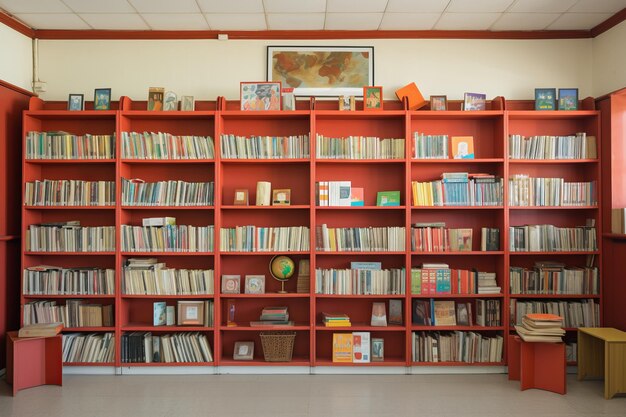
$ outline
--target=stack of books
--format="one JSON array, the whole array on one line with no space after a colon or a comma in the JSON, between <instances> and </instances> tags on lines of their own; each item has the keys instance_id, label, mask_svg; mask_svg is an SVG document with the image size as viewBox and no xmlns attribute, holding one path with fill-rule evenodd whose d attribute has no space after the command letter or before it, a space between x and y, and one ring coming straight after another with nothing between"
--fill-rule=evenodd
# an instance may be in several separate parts
<instances>
[{"instance_id":1,"label":"stack of books","mask_svg":"<svg viewBox=\"0 0 626 417\"><path fill-rule=\"evenodd\" d=\"M351 327L351 322L349 316L345 314L341 313L337 314L338 313L328 313L322 312L323 319L323 323L325 327Z\"/></svg>"},{"instance_id":2,"label":"stack of books","mask_svg":"<svg viewBox=\"0 0 626 417\"><path fill-rule=\"evenodd\" d=\"M51 323L41 323L26 325L19 329L18 337L50 337L55 336L61 331L63 327L63 323L59 322L53 322Z\"/></svg>"},{"instance_id":3,"label":"stack of books","mask_svg":"<svg viewBox=\"0 0 626 417\"><path fill-rule=\"evenodd\" d=\"M294 326L294 322L289 320L289 315L287 307L276 307L267 307L263 308L259 321L254 321L250 322L251 327L268 326Z\"/></svg>"},{"instance_id":4,"label":"stack of books","mask_svg":"<svg viewBox=\"0 0 626 417\"><path fill-rule=\"evenodd\" d=\"M308 259L300 259L298 269L297 288L296 293L309 293L310 289L310 263Z\"/></svg>"},{"instance_id":5,"label":"stack of books","mask_svg":"<svg viewBox=\"0 0 626 417\"><path fill-rule=\"evenodd\" d=\"M533 313L535 314L527 314L523 316L521 325L515 325L515 328L519 336L526 342L544 342L557 343L562 342L562 336L565 335L565 330L562 328L563 324L563 318L557 315L549 314Z\"/></svg>"}]
</instances>

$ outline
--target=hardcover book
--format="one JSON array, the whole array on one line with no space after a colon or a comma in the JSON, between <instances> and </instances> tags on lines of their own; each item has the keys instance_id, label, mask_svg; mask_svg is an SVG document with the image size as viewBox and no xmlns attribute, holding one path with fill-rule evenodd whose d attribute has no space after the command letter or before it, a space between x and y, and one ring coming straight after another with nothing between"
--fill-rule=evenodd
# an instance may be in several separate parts
<instances>
[{"instance_id":1,"label":"hardcover book","mask_svg":"<svg viewBox=\"0 0 626 417\"><path fill-rule=\"evenodd\" d=\"M434 311L434 326L456 326L455 307L455 302L450 300L435 300L433 309Z\"/></svg>"},{"instance_id":2,"label":"hardcover book","mask_svg":"<svg viewBox=\"0 0 626 417\"><path fill-rule=\"evenodd\" d=\"M351 363L352 361L353 333L333 333L333 340L332 361L339 363Z\"/></svg>"},{"instance_id":3,"label":"hardcover book","mask_svg":"<svg viewBox=\"0 0 626 417\"><path fill-rule=\"evenodd\" d=\"M370 363L370 332L353 332L353 353L352 358L354 363Z\"/></svg>"},{"instance_id":4,"label":"hardcover book","mask_svg":"<svg viewBox=\"0 0 626 417\"><path fill-rule=\"evenodd\" d=\"M431 325L430 312L430 300L424 299L414 299L412 309L412 322L414 325L427 326Z\"/></svg>"},{"instance_id":5,"label":"hardcover book","mask_svg":"<svg viewBox=\"0 0 626 417\"><path fill-rule=\"evenodd\" d=\"M424 99L422 94L415 83L413 82L395 91L397 97L401 102L406 97L408 101L408 106L409 110L416 110L424 106L429 103Z\"/></svg>"},{"instance_id":6,"label":"hardcover book","mask_svg":"<svg viewBox=\"0 0 626 417\"><path fill-rule=\"evenodd\" d=\"M402 316L403 318L402 304L402 300L389 300L389 325L402 325L403 323Z\"/></svg>"},{"instance_id":7,"label":"hardcover book","mask_svg":"<svg viewBox=\"0 0 626 417\"><path fill-rule=\"evenodd\" d=\"M257 181L256 196L256 206L270 206L271 198L271 183L266 181Z\"/></svg>"},{"instance_id":8,"label":"hardcover book","mask_svg":"<svg viewBox=\"0 0 626 417\"><path fill-rule=\"evenodd\" d=\"M173 326L175 323L175 307L173 306L167 306L166 309L166 323L164 323L168 326Z\"/></svg>"},{"instance_id":9,"label":"hardcover book","mask_svg":"<svg viewBox=\"0 0 626 417\"><path fill-rule=\"evenodd\" d=\"M364 206L364 189L361 187L352 187L351 190L350 201L350 205L353 206Z\"/></svg>"},{"instance_id":10,"label":"hardcover book","mask_svg":"<svg viewBox=\"0 0 626 417\"><path fill-rule=\"evenodd\" d=\"M371 326L387 326L386 308L384 302L374 302L372 305Z\"/></svg>"},{"instance_id":11,"label":"hardcover book","mask_svg":"<svg viewBox=\"0 0 626 417\"><path fill-rule=\"evenodd\" d=\"M162 326L166 325L166 302L153 302L153 326Z\"/></svg>"},{"instance_id":12,"label":"hardcover book","mask_svg":"<svg viewBox=\"0 0 626 417\"><path fill-rule=\"evenodd\" d=\"M381 191L377 193L377 206L400 206L400 191Z\"/></svg>"},{"instance_id":13,"label":"hardcover book","mask_svg":"<svg viewBox=\"0 0 626 417\"><path fill-rule=\"evenodd\" d=\"M474 159L474 151L473 136L451 136L451 154L450 156L454 159Z\"/></svg>"},{"instance_id":14,"label":"hardcover book","mask_svg":"<svg viewBox=\"0 0 626 417\"><path fill-rule=\"evenodd\" d=\"M486 95L479 93L465 93L464 98L464 104L463 109L466 111L478 111L485 110L486 99Z\"/></svg>"}]
</instances>

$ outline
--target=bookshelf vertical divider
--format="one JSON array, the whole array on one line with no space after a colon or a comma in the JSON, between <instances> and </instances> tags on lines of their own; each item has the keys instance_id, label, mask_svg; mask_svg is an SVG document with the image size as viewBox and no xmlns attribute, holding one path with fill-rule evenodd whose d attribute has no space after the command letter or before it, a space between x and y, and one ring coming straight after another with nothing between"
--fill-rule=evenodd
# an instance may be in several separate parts
<instances>
[{"instance_id":1,"label":"bookshelf vertical divider","mask_svg":"<svg viewBox=\"0 0 626 417\"><path fill-rule=\"evenodd\" d=\"M116 340L114 363L97 364L120 367L146 364L122 362L122 335L134 332L176 333L186 331L182 326L151 327L152 301L165 300L172 306L181 298L214 301L214 327L194 330L207 335L213 352L213 363L192 363L197 366L266 366L259 336L260 331L290 329L253 328L246 323L257 320L263 306L288 305L297 335L291 366L343 366L332 361L332 334L364 331L385 339L386 363L348 364L352 366L390 366L401 367L461 365L470 363L413 361L413 332L428 334L457 329L412 324L413 302L420 299L446 299L472 304L481 298L500 300L500 325L493 328L477 326L456 326L460 331L503 336L503 359L481 365L506 365L507 337L514 329L508 316L512 300L532 297L511 294L509 271L511 266L531 267L535 260L557 259L569 265L581 266L588 252L516 253L509 250L509 226L549 223L574 227L590 216L601 226L600 206L577 208L512 207L508 200L510 175L526 172L546 176L560 176L581 181L596 181L600 190L600 159L566 161L522 161L509 158L508 135L564 135L583 131L596 136L600 156L599 112L589 110L549 112L528 111L529 103L506 102L502 97L493 100L486 112L408 110L404 103L385 102L385 110L337 111L336 102L298 101L296 111L240 112L238 103L219 97L213 102L197 102L194 112L148 112L146 103L122 97L112 110L71 112L59 105L32 98L30 109L24 113L23 144L29 131L67 131L75 135L116 133L115 156L109 160L52 160L23 158L23 196L27 181L50 179L82 179L115 181L115 206L102 207L22 207L22 236L31 224L79 219L89 226L115 224L115 251L102 253L43 253L28 251L23 238L22 269L42 264L75 267L113 268L115 272L115 294L108 297L85 296L88 303L114 304L114 327L104 330L89 328L88 332L113 332ZM276 253L232 253L220 249L220 229L246 225L267 226L305 226L309 228L309 250L293 252L293 260L309 259L310 288L308 294L296 294L296 275L286 284L290 294L277 294L280 285L268 274L268 262ZM128 258L137 256L164 258L175 268L214 269L214 294L197 296L130 296L124 293L124 265ZM179 224L214 225L213 254L127 252L122 249L122 224L141 225L141 217L180 217ZM492 207L469 207L413 206L411 181L432 181L445 172L485 172L503 178L503 204ZM405 268L405 294L369 295L333 295L316 293L316 269L348 269L351 261L380 261L383 269ZM122 179L143 177L150 181L173 180L214 181L213 207L127 207L122 204ZM122 156L122 133L143 131L214 137L214 158L210 160L135 160ZM426 262L450 263L450 268L495 272L502 293L485 297L478 294L411 294L411 270ZM405 227L405 251L360 253L356 251L335 253L317 249L316 229L325 223L330 227ZM309 158L248 160L223 158L220 140L221 134L270 136L309 135ZM404 139L404 158L390 160L335 160L316 157L316 137L319 133L327 137L366 136ZM416 222L449 222L449 227L472 228L474 241L471 253L453 252L419 252L411 249L411 225ZM413 158L413 136L416 131L430 135L473 136L476 157L468 160ZM320 207L316 205L316 182L350 180L355 187L364 187L364 207ZM256 181L272 181L272 188L290 188L293 207L253 207ZM389 305L390 298L403 302L403 325L379 328L368 325L373 300ZM500 251L480 252L480 227L500 228ZM322 312L350 313L353 327L326 329L321 322ZM235 341L255 341L255 357L252 363L232 360ZM266 294L243 294L246 274L265 273ZM400 190L400 208L376 207L377 191ZM221 294L221 275L240 274L242 294ZM22 322L27 302L50 299L62 305L75 296L28 295L21 290ZM602 304L602 292L595 294L540 296L537 300L594 300ZM250 207L233 205L234 189L249 188ZM237 306L238 326L227 326L225 306L230 299ZM597 235L596 265L601 266L602 238ZM568 329L568 340L573 340L573 329Z\"/></svg>"}]
</instances>

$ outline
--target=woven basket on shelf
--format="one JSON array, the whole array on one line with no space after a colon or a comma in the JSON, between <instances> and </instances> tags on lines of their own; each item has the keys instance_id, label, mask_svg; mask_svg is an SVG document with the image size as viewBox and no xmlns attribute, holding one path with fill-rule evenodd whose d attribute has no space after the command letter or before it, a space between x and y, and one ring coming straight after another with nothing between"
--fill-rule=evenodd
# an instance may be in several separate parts
<instances>
[{"instance_id":1,"label":"woven basket on shelf","mask_svg":"<svg viewBox=\"0 0 626 417\"><path fill-rule=\"evenodd\" d=\"M280 331L268 331L262 332L260 334L265 361L270 362L287 362L291 361L296 333L294 332Z\"/></svg>"}]
</instances>

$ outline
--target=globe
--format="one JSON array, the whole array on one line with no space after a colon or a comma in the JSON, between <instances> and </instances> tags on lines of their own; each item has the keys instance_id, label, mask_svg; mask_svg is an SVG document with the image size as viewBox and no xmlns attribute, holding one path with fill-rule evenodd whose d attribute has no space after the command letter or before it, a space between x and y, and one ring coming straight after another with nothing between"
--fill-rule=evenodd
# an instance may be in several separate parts
<instances>
[{"instance_id":1,"label":"globe","mask_svg":"<svg viewBox=\"0 0 626 417\"><path fill-rule=\"evenodd\" d=\"M270 273L274 278L282 283L282 290L278 293L285 293L284 287L284 283L291 277L292 277L295 271L295 266L294 261L290 258L286 256L282 255L274 256L270 262Z\"/></svg>"}]
</instances>

